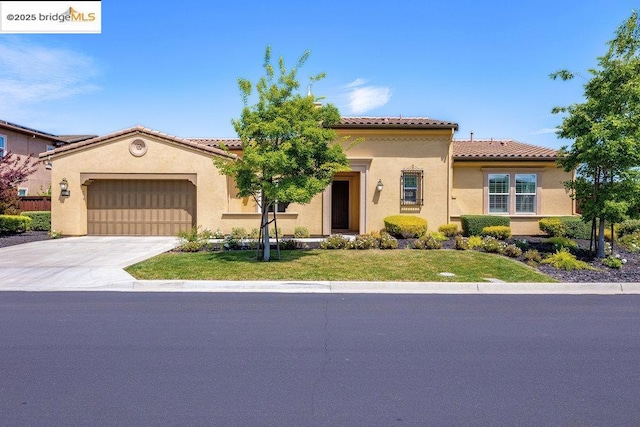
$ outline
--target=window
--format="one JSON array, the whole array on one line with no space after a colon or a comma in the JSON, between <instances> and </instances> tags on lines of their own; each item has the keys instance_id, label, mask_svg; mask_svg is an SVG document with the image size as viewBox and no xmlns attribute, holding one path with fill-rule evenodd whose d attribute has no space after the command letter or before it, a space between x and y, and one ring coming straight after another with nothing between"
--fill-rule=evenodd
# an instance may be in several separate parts
<instances>
[{"instance_id":1,"label":"window","mask_svg":"<svg viewBox=\"0 0 640 427\"><path fill-rule=\"evenodd\" d=\"M288 208L289 203L280 202L276 202L268 206L268 212L286 212L287 206Z\"/></svg>"},{"instance_id":2,"label":"window","mask_svg":"<svg viewBox=\"0 0 640 427\"><path fill-rule=\"evenodd\" d=\"M536 174L516 174L515 177L516 186L515 184L516 206L516 213L536 213L536 184L537 178Z\"/></svg>"},{"instance_id":3,"label":"window","mask_svg":"<svg viewBox=\"0 0 640 427\"><path fill-rule=\"evenodd\" d=\"M55 149L56 148L52 145L46 145L46 151L51 151Z\"/></svg>"},{"instance_id":4,"label":"window","mask_svg":"<svg viewBox=\"0 0 640 427\"><path fill-rule=\"evenodd\" d=\"M423 170L403 170L401 178L401 205L423 205Z\"/></svg>"},{"instance_id":5,"label":"window","mask_svg":"<svg viewBox=\"0 0 640 427\"><path fill-rule=\"evenodd\" d=\"M509 213L509 174L489 174L489 213Z\"/></svg>"},{"instance_id":6,"label":"window","mask_svg":"<svg viewBox=\"0 0 640 427\"><path fill-rule=\"evenodd\" d=\"M6 136L2 135L0 135L0 157L4 157L5 156L7 147L6 146Z\"/></svg>"},{"instance_id":7,"label":"window","mask_svg":"<svg viewBox=\"0 0 640 427\"><path fill-rule=\"evenodd\" d=\"M500 173L487 173L487 205L489 214L536 214L538 201L537 196L538 173L514 173L502 172Z\"/></svg>"},{"instance_id":8,"label":"window","mask_svg":"<svg viewBox=\"0 0 640 427\"><path fill-rule=\"evenodd\" d=\"M28 188L20 187L18 189L18 196L23 197L27 196L28 194Z\"/></svg>"}]
</instances>

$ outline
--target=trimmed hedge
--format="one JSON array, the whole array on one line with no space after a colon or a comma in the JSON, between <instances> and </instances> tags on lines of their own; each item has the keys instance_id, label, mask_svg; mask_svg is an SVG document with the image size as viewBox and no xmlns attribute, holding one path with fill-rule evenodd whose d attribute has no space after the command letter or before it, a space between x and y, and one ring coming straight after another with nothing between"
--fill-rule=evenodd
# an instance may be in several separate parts
<instances>
[{"instance_id":1,"label":"trimmed hedge","mask_svg":"<svg viewBox=\"0 0 640 427\"><path fill-rule=\"evenodd\" d=\"M561 219L557 217L541 218L538 223L540 230L549 236L556 237L561 237L567 235L567 227L565 223Z\"/></svg>"},{"instance_id":2,"label":"trimmed hedge","mask_svg":"<svg viewBox=\"0 0 640 427\"><path fill-rule=\"evenodd\" d=\"M426 233L428 228L428 224L426 219L413 215L394 215L386 217L383 219L386 231L393 236L401 238L420 237Z\"/></svg>"},{"instance_id":3,"label":"trimmed hedge","mask_svg":"<svg viewBox=\"0 0 640 427\"><path fill-rule=\"evenodd\" d=\"M32 219L30 229L36 231L51 231L51 211L28 211L20 213L22 216L26 216Z\"/></svg>"},{"instance_id":4,"label":"trimmed hedge","mask_svg":"<svg viewBox=\"0 0 640 427\"><path fill-rule=\"evenodd\" d=\"M466 236L478 236L482 235L482 231L485 227L498 226L503 226L510 227L510 218L505 216L483 215L463 215L460 217L463 233Z\"/></svg>"},{"instance_id":5,"label":"trimmed hedge","mask_svg":"<svg viewBox=\"0 0 640 427\"><path fill-rule=\"evenodd\" d=\"M0 215L0 234L15 234L24 232L30 229L31 218L26 216L16 215Z\"/></svg>"}]
</instances>

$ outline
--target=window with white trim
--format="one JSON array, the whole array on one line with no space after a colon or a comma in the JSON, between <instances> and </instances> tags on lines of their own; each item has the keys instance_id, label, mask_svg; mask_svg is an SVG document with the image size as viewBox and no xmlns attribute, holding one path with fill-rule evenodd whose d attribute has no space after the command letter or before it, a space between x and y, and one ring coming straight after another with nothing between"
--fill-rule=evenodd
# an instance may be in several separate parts
<instances>
[{"instance_id":1,"label":"window with white trim","mask_svg":"<svg viewBox=\"0 0 640 427\"><path fill-rule=\"evenodd\" d=\"M486 212L490 214L502 214L517 215L536 214L538 209L538 187L539 177L537 172L521 173L496 171L491 173L486 173L485 189L486 193Z\"/></svg>"},{"instance_id":2,"label":"window with white trim","mask_svg":"<svg viewBox=\"0 0 640 427\"><path fill-rule=\"evenodd\" d=\"M536 174L515 174L515 203L516 201L515 211L517 214L521 213L534 214L536 211L536 198L537 176Z\"/></svg>"},{"instance_id":3,"label":"window with white trim","mask_svg":"<svg viewBox=\"0 0 640 427\"><path fill-rule=\"evenodd\" d=\"M7 149L6 145L7 139L5 135L0 135L0 157L4 157L6 153Z\"/></svg>"},{"instance_id":4,"label":"window with white trim","mask_svg":"<svg viewBox=\"0 0 640 427\"><path fill-rule=\"evenodd\" d=\"M19 187L18 190L18 196L23 197L27 196L28 194L28 188L23 187Z\"/></svg>"},{"instance_id":5,"label":"window with white trim","mask_svg":"<svg viewBox=\"0 0 640 427\"><path fill-rule=\"evenodd\" d=\"M423 205L423 171L411 169L412 170L403 170L401 177L401 205Z\"/></svg>"},{"instance_id":6,"label":"window with white trim","mask_svg":"<svg viewBox=\"0 0 640 427\"><path fill-rule=\"evenodd\" d=\"M509 174L489 174L488 180L489 202L489 213L509 213L509 197L510 187L509 183L510 179Z\"/></svg>"}]
</instances>

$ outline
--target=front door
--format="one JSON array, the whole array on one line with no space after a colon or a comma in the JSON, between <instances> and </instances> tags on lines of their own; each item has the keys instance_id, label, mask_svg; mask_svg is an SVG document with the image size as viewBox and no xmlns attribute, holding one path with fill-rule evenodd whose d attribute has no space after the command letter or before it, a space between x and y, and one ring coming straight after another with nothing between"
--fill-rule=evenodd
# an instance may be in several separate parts
<instances>
[{"instance_id":1,"label":"front door","mask_svg":"<svg viewBox=\"0 0 640 427\"><path fill-rule=\"evenodd\" d=\"M349 230L349 192L350 188L349 181L333 181L332 185L331 208L331 228L338 230Z\"/></svg>"}]
</instances>

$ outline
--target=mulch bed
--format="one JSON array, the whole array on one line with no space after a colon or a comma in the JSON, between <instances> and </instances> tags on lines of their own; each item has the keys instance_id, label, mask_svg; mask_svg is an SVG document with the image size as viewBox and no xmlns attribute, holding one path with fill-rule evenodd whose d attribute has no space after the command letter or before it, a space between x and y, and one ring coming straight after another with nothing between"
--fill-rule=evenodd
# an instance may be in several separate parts
<instances>
[{"instance_id":1,"label":"mulch bed","mask_svg":"<svg viewBox=\"0 0 640 427\"><path fill-rule=\"evenodd\" d=\"M640 282L640 253L629 253L623 247L617 246L614 251L628 262L619 269L610 268L603 265L589 253L589 240L576 240L580 247L577 257L593 266L597 270L579 270L569 271L559 270L547 265L537 266L538 270L562 282ZM47 231L30 231L24 233L6 236L0 236L0 248L25 243L50 239ZM526 239L533 249L538 249L542 253L544 249L544 238L537 236L518 236L517 239ZM414 239L400 239L398 242L401 249L410 247ZM453 249L453 239L443 243L443 249Z\"/></svg>"}]
</instances>

